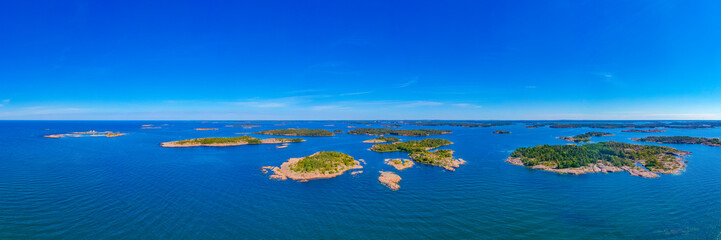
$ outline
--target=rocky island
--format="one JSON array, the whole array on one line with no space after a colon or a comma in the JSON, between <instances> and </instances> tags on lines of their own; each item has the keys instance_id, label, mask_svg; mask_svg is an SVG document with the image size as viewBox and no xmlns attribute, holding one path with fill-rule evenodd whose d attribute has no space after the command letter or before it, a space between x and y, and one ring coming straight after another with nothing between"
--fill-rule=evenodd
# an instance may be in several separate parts
<instances>
[{"instance_id":1,"label":"rocky island","mask_svg":"<svg viewBox=\"0 0 721 240\"><path fill-rule=\"evenodd\" d=\"M55 138L74 137L115 137L127 135L127 133L114 132L108 131L100 132L92 130L91 131L81 132L74 132L63 134L58 134L46 135L43 137L50 138Z\"/></svg>"},{"instance_id":2,"label":"rocky island","mask_svg":"<svg viewBox=\"0 0 721 240\"><path fill-rule=\"evenodd\" d=\"M291 128L287 129L280 129L270 130L255 132L254 134L274 135L291 136L334 136L334 133L327 130L321 129L298 129Z\"/></svg>"},{"instance_id":3,"label":"rocky island","mask_svg":"<svg viewBox=\"0 0 721 240\"><path fill-rule=\"evenodd\" d=\"M400 139L395 137L378 137L380 138L371 139L363 141L363 143L389 143L396 142L400 141Z\"/></svg>"},{"instance_id":4,"label":"rocky island","mask_svg":"<svg viewBox=\"0 0 721 240\"><path fill-rule=\"evenodd\" d=\"M590 142L590 138L593 137L612 136L614 135L610 133L600 132L589 132L582 134L571 137L559 137L557 138L572 142L579 143L586 143Z\"/></svg>"},{"instance_id":5,"label":"rocky island","mask_svg":"<svg viewBox=\"0 0 721 240\"><path fill-rule=\"evenodd\" d=\"M278 138L260 139L248 136L243 136L239 137L221 137L203 138L183 140L179 141L166 142L159 144L163 147L197 147L201 146L220 147L234 146L254 144L268 144L289 143L293 143L302 142L305 140L298 138Z\"/></svg>"},{"instance_id":6,"label":"rocky island","mask_svg":"<svg viewBox=\"0 0 721 240\"><path fill-rule=\"evenodd\" d=\"M426 151L422 151L414 152L409 155L412 160L419 163L441 167L449 171L453 171L461 165L466 164L466 161L462 159L453 159L453 150L443 149L444 150Z\"/></svg>"},{"instance_id":7,"label":"rocky island","mask_svg":"<svg viewBox=\"0 0 721 240\"><path fill-rule=\"evenodd\" d=\"M419 141L414 140L403 142L397 142L390 144L375 144L370 150L378 152L389 152L400 151L409 153L410 159L418 163L442 167L450 171L454 171L458 167L466 163L466 161L459 159L453 159L453 150L443 150L429 151L442 146L451 145L453 143L445 139L424 139Z\"/></svg>"},{"instance_id":8,"label":"rocky island","mask_svg":"<svg viewBox=\"0 0 721 240\"><path fill-rule=\"evenodd\" d=\"M399 183L401 179L401 177L396 174L392 172L386 171L379 171L380 175L378 179L381 183L389 188L394 191L400 189Z\"/></svg>"},{"instance_id":9,"label":"rocky island","mask_svg":"<svg viewBox=\"0 0 721 240\"><path fill-rule=\"evenodd\" d=\"M396 142L389 144L377 144L372 146L370 150L378 152L391 152L398 151L409 152L426 151L443 146L452 144L452 142L445 139L424 139L422 140L414 140L403 142Z\"/></svg>"},{"instance_id":10,"label":"rocky island","mask_svg":"<svg viewBox=\"0 0 721 240\"><path fill-rule=\"evenodd\" d=\"M347 132L348 134L369 135L392 135L411 136L415 136L420 137L432 135L448 134L453 132L445 130L425 129L421 129L403 130L399 129L377 128L359 128Z\"/></svg>"},{"instance_id":11,"label":"rocky island","mask_svg":"<svg viewBox=\"0 0 721 240\"><path fill-rule=\"evenodd\" d=\"M515 165L524 166L535 169L565 174L572 174L576 175L600 172L604 173L613 172L628 171L631 175L649 178L655 178L662 174L678 174L687 167L682 157L691 153L672 148L659 146L640 145L616 142L601 142L582 145L542 145L531 147L523 147L515 150L505 161Z\"/></svg>"},{"instance_id":12,"label":"rocky island","mask_svg":"<svg viewBox=\"0 0 721 240\"><path fill-rule=\"evenodd\" d=\"M359 161L348 155L343 153L330 151L321 151L305 157L297 158L291 158L279 167L263 167L263 170L270 169L274 174L269 178L279 180L287 180L288 178L300 181L306 181L316 179L332 178L341 175L346 171L354 169L361 169L362 167Z\"/></svg>"},{"instance_id":13,"label":"rocky island","mask_svg":"<svg viewBox=\"0 0 721 240\"><path fill-rule=\"evenodd\" d=\"M497 131L492 132L495 134L508 134L512 133L510 131L506 131L499 130Z\"/></svg>"},{"instance_id":14,"label":"rocky island","mask_svg":"<svg viewBox=\"0 0 721 240\"><path fill-rule=\"evenodd\" d=\"M211 131L218 130L218 128L195 128L196 131Z\"/></svg>"},{"instance_id":15,"label":"rocky island","mask_svg":"<svg viewBox=\"0 0 721 240\"><path fill-rule=\"evenodd\" d=\"M403 159L397 158L399 159L385 159L384 162L388 165L392 166L398 170L402 170L413 167L414 166L414 162L412 160L408 159Z\"/></svg>"},{"instance_id":16,"label":"rocky island","mask_svg":"<svg viewBox=\"0 0 721 240\"><path fill-rule=\"evenodd\" d=\"M679 136L650 136L652 137L636 138L631 139L635 141L650 142L660 143L675 144L697 144L704 145L708 146L721 147L721 140L718 138L705 138L701 137Z\"/></svg>"}]
</instances>

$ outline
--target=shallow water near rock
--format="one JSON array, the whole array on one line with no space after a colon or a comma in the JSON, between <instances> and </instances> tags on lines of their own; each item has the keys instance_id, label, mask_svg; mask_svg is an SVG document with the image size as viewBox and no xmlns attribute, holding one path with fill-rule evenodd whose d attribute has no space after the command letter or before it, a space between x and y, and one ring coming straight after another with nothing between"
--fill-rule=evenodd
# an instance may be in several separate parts
<instances>
[{"instance_id":1,"label":"shallow water near rock","mask_svg":"<svg viewBox=\"0 0 721 240\"><path fill-rule=\"evenodd\" d=\"M282 128L313 128L350 130L346 126L367 127L362 125L319 121L315 122L159 121L0 121L0 239L360 239L717 239L721 230L721 147L633 142L631 138L650 136L679 136L720 137L721 129L672 129L659 133L622 132L618 129L602 129L615 135L591 138L592 142L611 141L668 146L691 152L686 170L681 175L666 175L653 179L632 176L625 172L604 174L566 175L533 170L503 162L515 148L544 144L568 144L558 136L572 136L599 129L579 128L575 129L527 128L523 124L485 128L404 126L400 129L431 128L453 130L452 134L430 136L451 140L454 144L439 148L455 150L454 156L468 161L454 172L422 164L400 171L384 163L387 158L407 158L407 154L398 152L380 153L368 151L372 144L361 142L374 136L339 134L332 137L301 137L308 141L277 148L272 144L218 147L162 148L159 143L201 137L233 137L243 133ZM361 175L347 173L335 178L303 182L271 180L259 169L264 166L279 166L289 158L305 156L320 151L341 151L366 162ZM110 138L98 137L50 139L43 135L90 130L121 132L129 135ZM392 171L402 177L401 188L394 192L378 182L379 171ZM224 126L231 124L258 124L252 130ZM161 129L140 129L143 124L153 124ZM196 131L195 128L219 128L215 131ZM512 134L492 134L497 130L507 130ZM424 138L401 136L404 141ZM260 139L275 137L249 134Z\"/></svg>"}]
</instances>

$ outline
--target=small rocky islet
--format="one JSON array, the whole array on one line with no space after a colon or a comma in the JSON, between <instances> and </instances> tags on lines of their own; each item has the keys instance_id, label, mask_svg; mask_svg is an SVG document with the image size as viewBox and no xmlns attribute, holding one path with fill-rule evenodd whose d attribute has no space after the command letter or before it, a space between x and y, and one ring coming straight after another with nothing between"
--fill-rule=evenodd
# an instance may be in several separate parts
<instances>
[{"instance_id":1,"label":"small rocky islet","mask_svg":"<svg viewBox=\"0 0 721 240\"><path fill-rule=\"evenodd\" d=\"M109 137L107 138L113 137L117 137L127 135L127 133L114 132L110 131L105 131L99 132L101 131L90 130L92 131L78 132L74 132L62 134L56 134L46 135L42 137L49 138L55 138L76 137Z\"/></svg>"}]
</instances>

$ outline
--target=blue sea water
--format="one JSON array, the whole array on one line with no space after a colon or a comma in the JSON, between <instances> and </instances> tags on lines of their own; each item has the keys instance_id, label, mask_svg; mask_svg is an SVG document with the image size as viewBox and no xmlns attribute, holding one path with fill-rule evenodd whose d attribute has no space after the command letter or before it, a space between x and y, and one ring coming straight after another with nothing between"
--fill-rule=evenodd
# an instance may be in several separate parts
<instances>
[{"instance_id":1,"label":"blue sea water","mask_svg":"<svg viewBox=\"0 0 721 240\"><path fill-rule=\"evenodd\" d=\"M680 175L666 175L653 179L631 176L627 173L591 174L576 176L537 171L503 162L515 148L543 144L567 144L554 137L581 134L591 129L526 128L522 125L485 128L403 126L403 128L451 129L454 133L440 136L455 143L445 147L469 162L453 173L437 167L419 165L399 172L383 163L384 158L405 157L403 153L379 153L368 151L371 144L360 143L371 136L339 134L333 137L304 137L308 140L279 150L272 145L250 145L231 147L161 148L160 142L212 136L228 136L275 128L314 128L350 130L347 126L367 127L363 125L332 122L288 122L282 126L273 125L281 122L119 121L0 121L0 239L720 239L721 225L721 148L696 145L665 145L692 152L686 171ZM304 182L271 180L258 169L263 166L278 165L290 158L305 156L321 150L340 151L367 162L361 175L346 174L334 178ZM653 135L721 136L721 129L670 129L664 133L624 133L619 129L602 130L616 135L591 140L633 142L630 138ZM114 138L94 137L51 139L42 135L88 130L119 131L130 135ZM391 191L377 181L379 170L392 170L402 177L401 190ZM250 129L223 127L228 124L258 124L262 127ZM142 124L167 125L159 129L141 129ZM218 127L219 131L194 131L200 127ZM491 134L496 130L510 130L511 134ZM401 137L406 141L419 137Z\"/></svg>"}]
</instances>

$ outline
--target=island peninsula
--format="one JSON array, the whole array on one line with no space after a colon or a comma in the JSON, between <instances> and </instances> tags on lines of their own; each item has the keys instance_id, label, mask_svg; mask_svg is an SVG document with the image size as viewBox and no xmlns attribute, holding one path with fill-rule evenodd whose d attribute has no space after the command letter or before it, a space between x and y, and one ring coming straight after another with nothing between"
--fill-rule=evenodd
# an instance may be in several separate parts
<instances>
[{"instance_id":1,"label":"island peninsula","mask_svg":"<svg viewBox=\"0 0 721 240\"><path fill-rule=\"evenodd\" d=\"M524 166L535 169L565 174L572 174L576 175L599 172L605 173L612 172L628 171L631 175L649 178L655 178L662 174L677 174L684 170L686 165L682 157L691 153L672 148L660 146L638 145L611 141L579 145L540 145L532 147L523 147L515 150L505 161L515 165Z\"/></svg>"},{"instance_id":2,"label":"island peninsula","mask_svg":"<svg viewBox=\"0 0 721 240\"><path fill-rule=\"evenodd\" d=\"M290 139L292 138L278 138L260 139L248 136L242 136L240 137L222 137L202 138L168 142L161 143L161 147L196 147L203 146L218 147L235 146L253 144L266 144L289 143L294 143L306 141L299 138Z\"/></svg>"},{"instance_id":3,"label":"island peninsula","mask_svg":"<svg viewBox=\"0 0 721 240\"><path fill-rule=\"evenodd\" d=\"M269 177L272 179L281 180L285 180L289 178L294 180L305 181L316 179L332 178L341 175L346 171L354 169L361 169L362 167L359 161L348 155L343 153L331 151L320 151L308 156L297 158L291 158L279 167L268 166L262 168L271 170L274 174Z\"/></svg>"}]
</instances>

